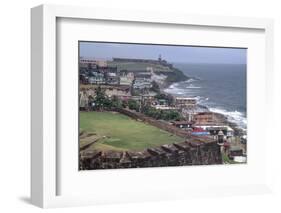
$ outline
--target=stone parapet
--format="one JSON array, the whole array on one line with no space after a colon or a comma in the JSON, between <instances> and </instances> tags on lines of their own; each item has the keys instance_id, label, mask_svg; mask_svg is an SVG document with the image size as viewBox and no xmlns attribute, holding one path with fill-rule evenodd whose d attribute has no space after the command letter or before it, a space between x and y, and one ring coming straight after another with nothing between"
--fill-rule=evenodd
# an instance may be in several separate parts
<instances>
[{"instance_id":1,"label":"stone parapet","mask_svg":"<svg viewBox=\"0 0 281 213\"><path fill-rule=\"evenodd\" d=\"M80 170L108 169L127 168L139 168L154 167L177 166L199 165L203 165L222 164L222 160L220 148L216 141L209 142L198 142L190 140L182 143L169 144L143 150L144 151L86 151L80 151Z\"/></svg>"}]
</instances>

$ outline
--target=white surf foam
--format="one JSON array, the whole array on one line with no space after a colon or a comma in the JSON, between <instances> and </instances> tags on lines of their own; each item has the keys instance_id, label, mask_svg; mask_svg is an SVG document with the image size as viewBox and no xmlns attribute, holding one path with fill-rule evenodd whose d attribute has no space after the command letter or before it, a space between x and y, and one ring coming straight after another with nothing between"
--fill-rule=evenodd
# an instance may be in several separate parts
<instances>
[{"instance_id":1,"label":"white surf foam","mask_svg":"<svg viewBox=\"0 0 281 213\"><path fill-rule=\"evenodd\" d=\"M196 96L197 100L198 103L202 105L207 106L209 109L211 111L225 115L229 121L234 123L238 125L241 128L246 130L247 126L247 120L245 116L242 112L236 111L228 111L224 109L220 108L212 107L208 107L209 97L204 97ZM192 96L192 94L197 93L196 91L202 87L193 86L195 85L191 84L190 85L185 87L186 88L180 88L181 83L174 83L164 90L166 92L175 95L183 96L182 95ZM192 79L188 79L190 80L185 81L190 83L197 80Z\"/></svg>"},{"instance_id":2,"label":"white surf foam","mask_svg":"<svg viewBox=\"0 0 281 213\"><path fill-rule=\"evenodd\" d=\"M178 89L179 83L175 83L171 85L167 88L163 90L167 93L174 94L180 94L178 95L184 94L184 91L186 90L179 88Z\"/></svg>"},{"instance_id":3,"label":"white surf foam","mask_svg":"<svg viewBox=\"0 0 281 213\"><path fill-rule=\"evenodd\" d=\"M200 89L202 87L197 86L193 86L192 84L186 87L188 89Z\"/></svg>"},{"instance_id":4,"label":"white surf foam","mask_svg":"<svg viewBox=\"0 0 281 213\"><path fill-rule=\"evenodd\" d=\"M184 82L190 83L195 81L195 79L191 78L187 80Z\"/></svg>"},{"instance_id":5,"label":"white surf foam","mask_svg":"<svg viewBox=\"0 0 281 213\"><path fill-rule=\"evenodd\" d=\"M218 108L210 108L209 107L210 111L222 114L226 116L229 121L235 123L240 127L244 129L248 128L247 127L247 120L243 113L238 111L228 111L224 109Z\"/></svg>"},{"instance_id":6,"label":"white surf foam","mask_svg":"<svg viewBox=\"0 0 281 213\"><path fill-rule=\"evenodd\" d=\"M191 78L185 81L185 82L189 83L200 80L202 79L196 77L195 78Z\"/></svg>"}]
</instances>

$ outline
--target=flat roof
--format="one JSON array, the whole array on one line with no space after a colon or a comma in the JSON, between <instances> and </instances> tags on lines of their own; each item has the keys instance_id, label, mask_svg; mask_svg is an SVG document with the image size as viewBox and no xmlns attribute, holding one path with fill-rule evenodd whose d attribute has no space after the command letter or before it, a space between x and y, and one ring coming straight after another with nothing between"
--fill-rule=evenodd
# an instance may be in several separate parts
<instances>
[{"instance_id":1,"label":"flat roof","mask_svg":"<svg viewBox=\"0 0 281 213\"><path fill-rule=\"evenodd\" d=\"M198 100L194 97L176 97L177 100Z\"/></svg>"}]
</instances>

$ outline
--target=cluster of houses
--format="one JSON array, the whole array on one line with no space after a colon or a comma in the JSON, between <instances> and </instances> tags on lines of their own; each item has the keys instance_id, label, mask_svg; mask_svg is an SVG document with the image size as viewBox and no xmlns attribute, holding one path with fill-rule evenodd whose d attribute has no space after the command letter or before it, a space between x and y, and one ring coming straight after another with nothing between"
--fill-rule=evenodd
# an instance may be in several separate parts
<instances>
[{"instance_id":1,"label":"cluster of houses","mask_svg":"<svg viewBox=\"0 0 281 213\"><path fill-rule=\"evenodd\" d=\"M80 83L84 84L88 84L105 85L105 84L110 85L119 85L120 81L119 77L117 74L117 67L104 66L100 66L97 64L95 64L89 63L89 66L86 68L81 68L81 65L80 68L80 73L79 75Z\"/></svg>"},{"instance_id":2,"label":"cluster of houses","mask_svg":"<svg viewBox=\"0 0 281 213\"><path fill-rule=\"evenodd\" d=\"M147 70L118 70L116 66L108 66L106 62L102 61L81 59L80 62L80 67L79 78L81 84L98 85L119 86L129 86L133 89L137 91L149 91L152 87L152 80L151 75L152 77L151 71Z\"/></svg>"},{"instance_id":3,"label":"cluster of houses","mask_svg":"<svg viewBox=\"0 0 281 213\"><path fill-rule=\"evenodd\" d=\"M216 136L220 130L221 131L222 131L224 135L224 139L228 139L233 137L234 135L234 130L230 127L226 125L222 122L217 119L217 114L212 112L198 112L200 113L195 113L191 115L192 118L188 120L180 121L176 121L172 122L173 125L177 127L185 130L190 132L192 135L201 136Z\"/></svg>"},{"instance_id":4,"label":"cluster of houses","mask_svg":"<svg viewBox=\"0 0 281 213\"><path fill-rule=\"evenodd\" d=\"M201 113L197 113L193 115L193 119L189 121L183 120L185 121L176 121L172 122L172 125L190 132L191 135L196 136L201 136L208 138L212 138L219 141L220 136L221 137L221 141L219 145L221 146L221 153L228 157L229 160L233 162L244 163L247 161L246 152L246 146L241 145L246 143L246 139L242 136L238 144L236 140L237 138L234 133L234 129L224 123L219 123L216 118L216 114L212 112L203 112Z\"/></svg>"}]
</instances>

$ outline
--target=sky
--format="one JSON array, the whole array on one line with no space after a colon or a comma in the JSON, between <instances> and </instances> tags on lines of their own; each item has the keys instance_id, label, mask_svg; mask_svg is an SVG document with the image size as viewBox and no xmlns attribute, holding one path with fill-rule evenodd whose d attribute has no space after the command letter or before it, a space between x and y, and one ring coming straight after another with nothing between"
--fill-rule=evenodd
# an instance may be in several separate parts
<instances>
[{"instance_id":1,"label":"sky","mask_svg":"<svg viewBox=\"0 0 281 213\"><path fill-rule=\"evenodd\" d=\"M133 58L146 59L158 59L159 55L161 54L162 59L166 60L170 63L203 63L226 64L246 64L246 59L247 49L231 48L200 47L188 46L181 46L159 45L138 44L116 43L83 42L80 42L80 57L87 58L104 59L109 60L115 57Z\"/></svg>"}]
</instances>

